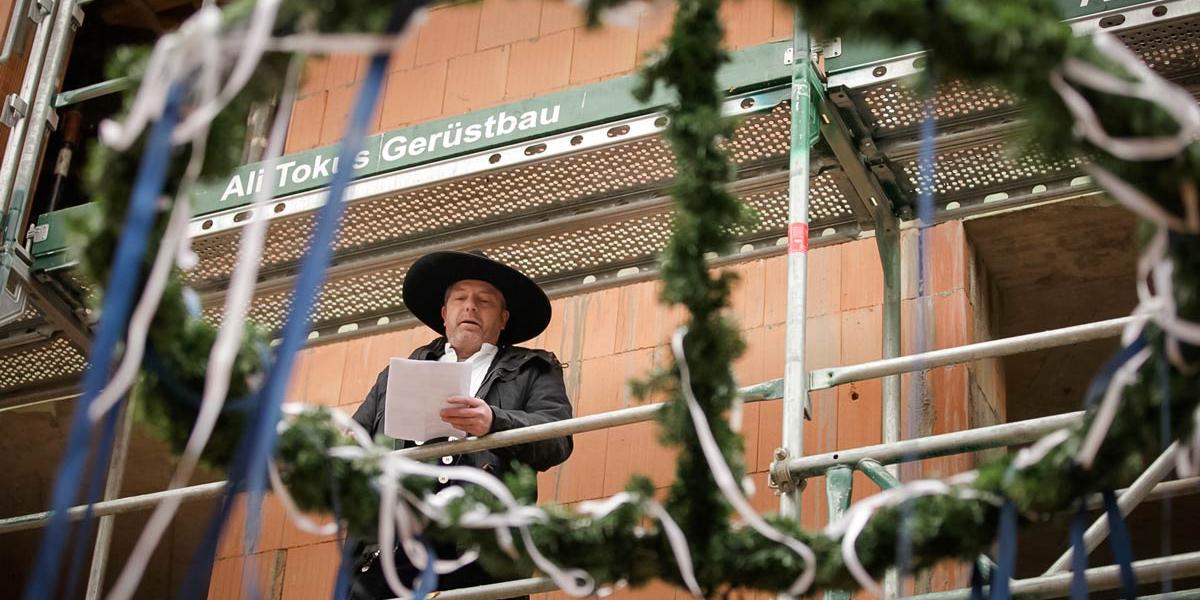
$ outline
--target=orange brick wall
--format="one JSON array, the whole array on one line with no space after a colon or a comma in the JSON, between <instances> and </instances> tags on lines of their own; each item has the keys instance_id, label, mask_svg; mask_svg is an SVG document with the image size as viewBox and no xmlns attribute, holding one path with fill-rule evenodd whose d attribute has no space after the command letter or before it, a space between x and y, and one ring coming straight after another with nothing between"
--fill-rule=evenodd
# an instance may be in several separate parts
<instances>
[{"instance_id":1,"label":"orange brick wall","mask_svg":"<svg viewBox=\"0 0 1200 600\"><path fill-rule=\"evenodd\" d=\"M657 304L657 282L651 281L553 300L554 315L548 330L527 345L549 349L570 365L564 373L576 415L586 415L634 404L623 383L668 356L667 337L683 314ZM881 357L882 275L874 240L868 239L813 250L809 257L808 368L819 368L875 359ZM254 567L243 559L238 528L227 531L213 576L210 599L230 600L241 597L237 582L245 568L252 568L288 600L328 598L338 558L335 540L305 535L286 522L277 501L267 499ZM674 454L656 442L656 424L644 423L577 435L571 460L539 476L540 498L546 502L571 503L604 497L622 489L632 473L645 474L663 489L672 482ZM415 328L308 348L299 359L288 400L322 404L352 413L390 356L403 356L435 335L425 328ZM734 367L740 384L746 385L783 376L786 302L786 256L737 263L733 268L740 277L731 308L749 345L746 353ZM953 221L933 229L932 344L943 347L975 341L978 280L961 224ZM881 442L880 382L870 381L813 393L813 420L805 425L805 453L812 454ZM982 363L933 370L929 376L934 393L926 404L930 433L986 424L969 418L971 403L985 401L1003 407L1003 389L994 364ZM781 442L781 402L746 404L743 419L747 467L758 491L751 501L760 512L777 512L778 501L765 484L772 452ZM811 480L803 495L805 527L816 530L827 522L823 477ZM925 462L924 475L945 475L971 466L969 456ZM906 344L911 347L915 272L906 268L905 300ZM962 569L946 568L932 574L940 590L961 582ZM674 592L658 584L642 590L618 592L619 597L661 598ZM865 477L855 477L855 501L877 490ZM916 249L912 232L902 238L908 252ZM973 395L967 388L972 380L979 391Z\"/></svg>"},{"instance_id":2,"label":"orange brick wall","mask_svg":"<svg viewBox=\"0 0 1200 600\"><path fill-rule=\"evenodd\" d=\"M385 131L438 118L461 114L635 72L648 52L656 50L670 30L670 12L644 14L635 28L609 27L593 31L583 29L580 10L562 0L485 0L475 3L435 7L426 20L392 56L379 109L371 121L372 132ZM346 55L311 59L293 112L285 151L289 153L335 143L340 139L358 82L365 75L368 58ZM727 46L733 50L791 37L792 19L790 10L771 0L742 0L722 5Z\"/></svg>"}]
</instances>

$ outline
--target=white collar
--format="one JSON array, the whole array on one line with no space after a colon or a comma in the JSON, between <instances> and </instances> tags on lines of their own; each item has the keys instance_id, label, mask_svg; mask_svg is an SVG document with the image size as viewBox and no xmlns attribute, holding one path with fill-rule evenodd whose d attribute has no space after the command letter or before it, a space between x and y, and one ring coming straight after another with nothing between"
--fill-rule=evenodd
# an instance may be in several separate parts
<instances>
[{"instance_id":1,"label":"white collar","mask_svg":"<svg viewBox=\"0 0 1200 600\"><path fill-rule=\"evenodd\" d=\"M463 362L475 362L489 359L495 355L498 350L498 346L488 343L483 343L480 349L474 354ZM447 362L453 361L458 362L456 350L447 342L445 349L445 353L444 357Z\"/></svg>"}]
</instances>

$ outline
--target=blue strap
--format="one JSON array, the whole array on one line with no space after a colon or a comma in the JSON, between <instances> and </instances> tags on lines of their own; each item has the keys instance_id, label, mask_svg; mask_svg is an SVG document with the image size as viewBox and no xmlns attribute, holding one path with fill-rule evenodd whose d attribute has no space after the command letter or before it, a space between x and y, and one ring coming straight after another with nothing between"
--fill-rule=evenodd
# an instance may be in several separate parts
<instances>
[{"instance_id":1,"label":"blue strap","mask_svg":"<svg viewBox=\"0 0 1200 600\"><path fill-rule=\"evenodd\" d=\"M1130 535L1120 511L1114 492L1109 490L1102 492L1110 531L1110 545L1119 568L1121 585L1123 596L1128 600L1137 600L1136 579L1132 566L1132 547Z\"/></svg>"},{"instance_id":2,"label":"blue strap","mask_svg":"<svg viewBox=\"0 0 1200 600\"><path fill-rule=\"evenodd\" d=\"M1079 508L1071 522L1069 530L1069 537L1072 550L1072 580L1070 590L1070 600L1086 600L1088 596L1088 589L1085 572L1087 568L1088 552L1084 542L1084 533L1087 527L1086 503L1081 503Z\"/></svg>"},{"instance_id":3,"label":"blue strap","mask_svg":"<svg viewBox=\"0 0 1200 600\"><path fill-rule=\"evenodd\" d=\"M87 555L87 551L93 549L93 534L95 530L94 515L94 504L99 498L111 458L111 453L119 410L112 410L105 417L100 445L94 457L86 494L86 507L84 516L76 526L73 534L75 541L69 565L69 575L64 598L74 598Z\"/></svg>"},{"instance_id":4,"label":"blue strap","mask_svg":"<svg viewBox=\"0 0 1200 600\"><path fill-rule=\"evenodd\" d=\"M211 568L216 541L234 495L243 490L253 495L262 493L266 486L267 464L276 443L276 427L280 417L280 409L296 355L307 339L310 317L331 259L333 242L340 222L344 193L354 175L353 162L365 139L368 122L377 101L390 54L380 53L373 56L367 74L356 98L336 164L343 165L332 177L326 202L316 216L316 225L308 252L302 258L292 297L293 301L280 334L280 342L276 349L275 362L268 370L258 398L257 409L250 419L229 475L230 482L218 513L210 525L197 561L193 562L182 594L183 600L197 599L206 587L205 577ZM401 31L415 11L421 7L423 0L408 0L396 3L383 32L394 33ZM257 529L258 511L247 511L247 529Z\"/></svg>"},{"instance_id":5,"label":"blue strap","mask_svg":"<svg viewBox=\"0 0 1200 600\"><path fill-rule=\"evenodd\" d=\"M342 546L342 550L332 597L335 600L345 600L348 596L350 590L351 578L350 573L353 562L353 558L352 553L353 549L351 544L346 543L344 539L340 539Z\"/></svg>"},{"instance_id":6,"label":"blue strap","mask_svg":"<svg viewBox=\"0 0 1200 600\"><path fill-rule=\"evenodd\" d=\"M1172 404L1171 391L1171 368L1169 362L1165 360L1158 360L1157 363L1162 402L1160 409L1160 450L1165 452L1172 440L1171 430L1172 426L1171 411ZM1172 535L1174 526L1173 515L1173 500L1171 496L1167 495L1159 501L1160 515L1160 556L1170 556L1172 552ZM1161 593L1169 595L1173 592L1173 570L1167 569L1164 574L1161 583Z\"/></svg>"},{"instance_id":7,"label":"blue strap","mask_svg":"<svg viewBox=\"0 0 1200 600\"><path fill-rule=\"evenodd\" d=\"M416 579L413 600L422 600L437 589L438 579L438 575L435 569L436 554L432 545L428 540L423 540L429 559L425 568L421 574Z\"/></svg>"},{"instance_id":8,"label":"blue strap","mask_svg":"<svg viewBox=\"0 0 1200 600\"><path fill-rule=\"evenodd\" d=\"M1011 500L1005 500L1000 512L997 557L997 566L993 573L989 597L990 600L1007 600L1011 598L1010 587L1010 581L1015 571L1017 538L1017 513L1015 505Z\"/></svg>"},{"instance_id":9,"label":"blue strap","mask_svg":"<svg viewBox=\"0 0 1200 600\"><path fill-rule=\"evenodd\" d=\"M142 364L145 369L154 375L160 385L170 392L172 401L179 401L199 411L202 401L202 395L193 388L184 383L170 368L158 353L153 344L148 342L144 351ZM245 413L253 408L253 395L249 395L236 399L226 399L221 410L222 414L233 412ZM262 356L264 365L268 362L269 357L265 352Z\"/></svg>"},{"instance_id":10,"label":"blue strap","mask_svg":"<svg viewBox=\"0 0 1200 600\"><path fill-rule=\"evenodd\" d=\"M1111 380L1117 369L1146 347L1147 342L1144 335L1140 335L1128 345L1120 349L1117 354L1104 364L1098 373L1092 380L1086 393L1084 407L1089 408L1098 404L1108 388Z\"/></svg>"},{"instance_id":11,"label":"blue strap","mask_svg":"<svg viewBox=\"0 0 1200 600\"><path fill-rule=\"evenodd\" d=\"M198 598L202 592L207 590L213 562L218 541L223 528L227 521L237 495L243 482L230 476L225 493L221 495L198 546L192 556L186 576L178 596L182 600ZM247 444L247 438L243 436L235 453L235 465L230 469L231 474L237 469L237 463L244 454L244 449Z\"/></svg>"},{"instance_id":12,"label":"blue strap","mask_svg":"<svg viewBox=\"0 0 1200 600\"><path fill-rule=\"evenodd\" d=\"M977 559L973 564L971 575L971 583L970 600L984 600L984 587L985 581L981 570L980 561L981 559Z\"/></svg>"},{"instance_id":13,"label":"blue strap","mask_svg":"<svg viewBox=\"0 0 1200 600\"><path fill-rule=\"evenodd\" d=\"M105 289L100 318L82 384L82 394L76 404L65 454L56 479L51 500L51 516L42 538L26 597L31 600L46 600L52 595L55 585L60 579L61 554L69 527L65 512L77 498L85 469L90 426L88 410L107 382L116 348L124 334L133 299L138 290L148 238L156 217L156 203L164 184L171 154L171 133L177 123L185 89L180 83L170 89L163 113L151 130L133 186L125 222L115 252Z\"/></svg>"}]
</instances>

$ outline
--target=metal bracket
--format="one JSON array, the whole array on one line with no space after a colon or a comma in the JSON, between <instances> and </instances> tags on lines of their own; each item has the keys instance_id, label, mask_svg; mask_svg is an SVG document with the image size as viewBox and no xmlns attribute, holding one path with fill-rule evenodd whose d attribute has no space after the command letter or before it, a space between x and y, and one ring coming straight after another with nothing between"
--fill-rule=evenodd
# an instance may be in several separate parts
<instances>
[{"instance_id":1,"label":"metal bracket","mask_svg":"<svg viewBox=\"0 0 1200 600\"><path fill-rule=\"evenodd\" d=\"M59 121L59 117L57 111L53 110L52 108L48 108L46 114L46 121L48 126L51 131L57 131Z\"/></svg>"},{"instance_id":2,"label":"metal bracket","mask_svg":"<svg viewBox=\"0 0 1200 600\"><path fill-rule=\"evenodd\" d=\"M822 42L814 43L812 47L812 53L815 61L815 56L819 54L824 56L826 59L838 57L842 54L842 42L840 37L836 37ZM785 49L783 61L783 64L790 65L794 62L794 49L790 46Z\"/></svg>"},{"instance_id":3,"label":"metal bracket","mask_svg":"<svg viewBox=\"0 0 1200 600\"><path fill-rule=\"evenodd\" d=\"M0 110L0 122L12 129L18 122L27 115L28 108L28 104L19 94L13 93L5 97L3 106Z\"/></svg>"},{"instance_id":4,"label":"metal bracket","mask_svg":"<svg viewBox=\"0 0 1200 600\"><path fill-rule=\"evenodd\" d=\"M882 185L873 167L881 158L876 151L874 156L863 156L864 151L871 152L877 148L866 132L859 132L857 145L855 141L855 135L842 117L837 103L832 97L839 92L832 92L823 99L820 129L823 137L829 145L848 180L855 198L849 198L852 211L860 225L865 228L875 227L876 213L883 211L890 214L892 207L892 200Z\"/></svg>"},{"instance_id":5,"label":"metal bracket","mask_svg":"<svg viewBox=\"0 0 1200 600\"><path fill-rule=\"evenodd\" d=\"M72 29L76 30L83 24L84 20L84 13L81 7L78 4L73 7L72 14Z\"/></svg>"},{"instance_id":6,"label":"metal bracket","mask_svg":"<svg viewBox=\"0 0 1200 600\"><path fill-rule=\"evenodd\" d=\"M27 239L35 243L39 243L44 241L48 238L49 230L49 224L33 225L31 224L27 233Z\"/></svg>"},{"instance_id":7,"label":"metal bracket","mask_svg":"<svg viewBox=\"0 0 1200 600\"><path fill-rule=\"evenodd\" d=\"M31 275L30 270L31 259L23 245L14 245L12 256L0 256L0 259L8 258L12 261L8 277L17 281L20 297L14 299L20 302L20 310L14 313L15 307L10 305L8 292L0 287L0 325L19 317L24 312L25 303L32 302L38 309L49 324L59 331L63 337L85 354L89 351L90 345L89 325L81 320L74 307L46 283Z\"/></svg>"},{"instance_id":8,"label":"metal bracket","mask_svg":"<svg viewBox=\"0 0 1200 600\"><path fill-rule=\"evenodd\" d=\"M38 0L31 8L29 18L35 22L39 22L43 19L51 14L55 4L54 0Z\"/></svg>"},{"instance_id":9,"label":"metal bracket","mask_svg":"<svg viewBox=\"0 0 1200 600\"><path fill-rule=\"evenodd\" d=\"M795 493L803 490L806 486L807 480L803 479L798 481L793 479L787 466L787 462L790 457L788 450L784 448L775 448L773 456L773 460L769 468L768 477L768 486L778 495Z\"/></svg>"},{"instance_id":10,"label":"metal bracket","mask_svg":"<svg viewBox=\"0 0 1200 600\"><path fill-rule=\"evenodd\" d=\"M4 269L4 280L0 281L0 326L6 325L19 319L25 311L28 300L28 288L21 283L23 278L19 268L21 264L21 258L14 253L0 256L0 261L5 261L13 263L13 268Z\"/></svg>"},{"instance_id":11,"label":"metal bracket","mask_svg":"<svg viewBox=\"0 0 1200 600\"><path fill-rule=\"evenodd\" d=\"M842 53L842 41L840 37L835 37L831 39L818 42L814 46L814 50L822 55L827 59L839 57Z\"/></svg>"}]
</instances>

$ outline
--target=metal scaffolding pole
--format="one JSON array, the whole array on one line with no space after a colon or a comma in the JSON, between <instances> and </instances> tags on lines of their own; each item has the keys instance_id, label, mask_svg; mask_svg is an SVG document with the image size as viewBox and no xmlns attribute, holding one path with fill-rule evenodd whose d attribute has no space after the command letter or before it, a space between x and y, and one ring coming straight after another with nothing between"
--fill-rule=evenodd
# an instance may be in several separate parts
<instances>
[{"instance_id":1,"label":"metal scaffolding pole","mask_svg":"<svg viewBox=\"0 0 1200 600\"><path fill-rule=\"evenodd\" d=\"M884 286L883 307L883 360L894 359L901 355L901 248L899 236L899 223L890 210L879 210L876 214L876 241L882 266ZM891 373L882 379L883 422L882 439L884 443L898 442L901 437L901 373ZM892 468L892 474L898 476L898 469Z\"/></svg>"},{"instance_id":2,"label":"metal scaffolding pole","mask_svg":"<svg viewBox=\"0 0 1200 600\"><path fill-rule=\"evenodd\" d=\"M11 192L6 188L8 222L5 242L15 242L33 186L34 177L40 163L43 145L48 132L50 121L54 116L51 103L57 92L60 77L66 64L66 56L78 18L82 19L82 12L77 10L77 0L61 0L54 14L46 56L40 72L36 93L30 105L27 118L28 123L11 187Z\"/></svg>"},{"instance_id":3,"label":"metal scaffolding pole","mask_svg":"<svg viewBox=\"0 0 1200 600\"><path fill-rule=\"evenodd\" d=\"M876 207L876 241L882 268L884 289L883 300L883 360L892 359L901 356L902 309L901 299L902 275L902 257L899 222L888 203L888 198L879 199L880 206ZM902 379L900 373L884 376L881 388L883 413L882 418L882 442L887 444L900 442L901 436ZM888 569L884 578L884 591L887 598L899 597L900 583L896 569ZM900 475L898 464L886 467L886 472L896 480Z\"/></svg>"},{"instance_id":4,"label":"metal scaffolding pole","mask_svg":"<svg viewBox=\"0 0 1200 600\"><path fill-rule=\"evenodd\" d=\"M22 114L13 124L6 143L0 173L0 201L6 210L9 202L12 182L15 175L29 120L29 107L32 106L38 85L41 80L40 74L54 21L51 17L58 3L53 1L48 8L49 14L43 15L37 26L21 86L18 93L19 98L26 105Z\"/></svg>"},{"instance_id":5,"label":"metal scaffolding pole","mask_svg":"<svg viewBox=\"0 0 1200 600\"><path fill-rule=\"evenodd\" d=\"M1121 515L1126 516L1151 494L1152 490L1175 468L1175 457L1179 447L1178 441L1171 444L1129 487L1126 492L1120 496L1117 502ZM1102 515L1084 532L1083 541L1087 554L1091 553L1109 534L1109 524L1107 516ZM1069 547L1043 575L1049 575L1069 571L1074 549Z\"/></svg>"},{"instance_id":6,"label":"metal scaffolding pole","mask_svg":"<svg viewBox=\"0 0 1200 600\"><path fill-rule=\"evenodd\" d=\"M1142 584L1156 582L1168 577L1179 579L1200 575L1200 551L1132 562L1132 566L1138 582ZM1074 573L1061 573L1053 575L1013 581L1010 587L1011 596L1030 599L1039 598L1058 598L1068 596ZM1119 566L1114 565L1085 570L1088 590L1095 591L1114 589L1120 586ZM967 600L970 596L970 589L964 589L907 597L911 600Z\"/></svg>"},{"instance_id":7,"label":"metal scaffolding pole","mask_svg":"<svg viewBox=\"0 0 1200 600\"><path fill-rule=\"evenodd\" d=\"M1083 416L1083 411L1069 413L906 440L891 444L882 444L793 459L772 465L773 470L786 470L793 481L824 474L830 468L841 465L854 466L864 459L873 459L884 465L888 465L1012 445L1032 442L1049 433L1079 423ZM780 474L775 480L783 480L784 474Z\"/></svg>"},{"instance_id":8,"label":"metal scaffolding pole","mask_svg":"<svg viewBox=\"0 0 1200 600\"><path fill-rule=\"evenodd\" d=\"M112 453L103 496L103 501L111 501L119 498L132 430L134 396L129 396L120 416L118 436ZM101 596L114 527L115 515L106 515L99 518L99 524L93 552L85 598L89 600L96 600Z\"/></svg>"},{"instance_id":9,"label":"metal scaffolding pole","mask_svg":"<svg viewBox=\"0 0 1200 600\"><path fill-rule=\"evenodd\" d=\"M436 594L437 600L495 600L558 590L558 586L550 578L540 577L523 579L454 590L441 591Z\"/></svg>"},{"instance_id":10,"label":"metal scaffolding pole","mask_svg":"<svg viewBox=\"0 0 1200 600\"><path fill-rule=\"evenodd\" d=\"M791 125L789 172L788 256L787 307L782 432L782 449L791 457L803 456L803 429L808 400L805 358L807 255L808 243L810 167L809 132L811 113L809 78L811 43L800 12L794 12L792 56ZM781 494L781 515L801 520L801 490L797 488Z\"/></svg>"},{"instance_id":11,"label":"metal scaffolding pole","mask_svg":"<svg viewBox=\"0 0 1200 600\"><path fill-rule=\"evenodd\" d=\"M171 490L167 490L101 502L91 505L93 517L99 517L127 513L150 509L170 497L182 495L184 502L215 497L221 494L227 485L227 481L218 481ZM0 534L41 528L49 522L52 512L47 511L0 519ZM87 513L88 505L73 506L67 510L67 519L72 521L80 520Z\"/></svg>"},{"instance_id":12,"label":"metal scaffolding pole","mask_svg":"<svg viewBox=\"0 0 1200 600\"><path fill-rule=\"evenodd\" d=\"M3 244L0 248L0 293L6 293L17 263L23 260L16 254L23 246L22 229L28 209L36 172L41 160L42 150L50 120L55 117L50 104L62 74L77 15L82 19L82 12L77 9L76 0L59 0L52 19L46 18L51 24L44 60L40 61L41 69L32 102L28 104L27 114L17 124L25 127L24 139L15 136L20 149L11 181L7 170L0 174L0 202L4 203L3 218ZM12 156L6 153L4 167L8 169ZM21 309L20 305L6 308L5 312Z\"/></svg>"},{"instance_id":13,"label":"metal scaffolding pole","mask_svg":"<svg viewBox=\"0 0 1200 600\"><path fill-rule=\"evenodd\" d=\"M1154 501L1191 495L1200 493L1200 476L1167 481L1160 483L1153 488L1143 501ZM1094 494L1088 501L1088 510L1099 510L1103 508L1103 500L1101 494ZM1128 488L1115 491L1119 497L1127 492Z\"/></svg>"},{"instance_id":14,"label":"metal scaffolding pole","mask_svg":"<svg viewBox=\"0 0 1200 600\"><path fill-rule=\"evenodd\" d=\"M1117 336L1129 324L1145 317L1128 316L1114 319L943 349L891 359L887 359L840 367L814 370L810 377L809 386L811 390L824 389L847 383L981 359L1005 356L1025 352L1063 346L1081 342Z\"/></svg>"},{"instance_id":15,"label":"metal scaffolding pole","mask_svg":"<svg viewBox=\"0 0 1200 600\"><path fill-rule=\"evenodd\" d=\"M826 496L829 522L834 522L844 517L850 506L852 497L854 468L846 466L837 466L826 471ZM824 600L850 600L851 592L847 590L825 590L824 595Z\"/></svg>"}]
</instances>

